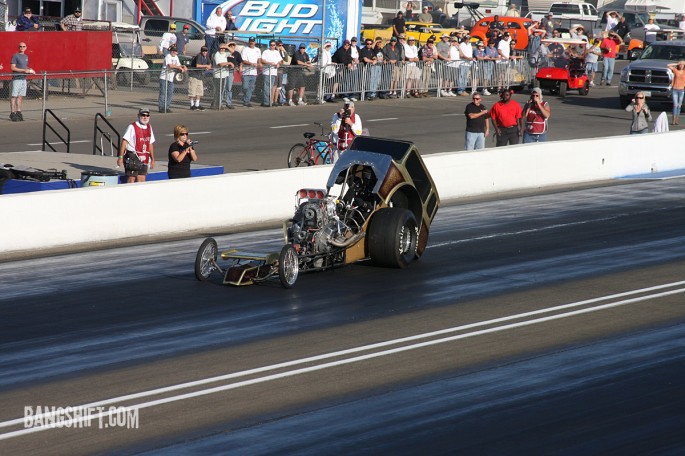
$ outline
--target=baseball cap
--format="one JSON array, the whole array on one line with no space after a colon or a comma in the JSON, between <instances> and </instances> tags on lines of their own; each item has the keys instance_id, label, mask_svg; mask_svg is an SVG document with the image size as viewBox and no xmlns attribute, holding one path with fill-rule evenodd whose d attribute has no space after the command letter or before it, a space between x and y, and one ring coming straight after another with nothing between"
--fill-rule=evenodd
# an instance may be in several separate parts
<instances>
[{"instance_id":1,"label":"baseball cap","mask_svg":"<svg viewBox=\"0 0 685 456\"><path fill-rule=\"evenodd\" d=\"M255 37L250 37L248 40L248 42L254 42L256 41Z\"/></svg>"},{"instance_id":2,"label":"baseball cap","mask_svg":"<svg viewBox=\"0 0 685 456\"><path fill-rule=\"evenodd\" d=\"M393 37L395 36L391 37L390 41L393 42L397 42L397 37Z\"/></svg>"},{"instance_id":3,"label":"baseball cap","mask_svg":"<svg viewBox=\"0 0 685 456\"><path fill-rule=\"evenodd\" d=\"M541 96L542 96L542 92L541 88L537 87L536 87L532 89L531 93L536 93Z\"/></svg>"},{"instance_id":4,"label":"baseball cap","mask_svg":"<svg viewBox=\"0 0 685 456\"><path fill-rule=\"evenodd\" d=\"M412 36L411 35L408 39L408 41L415 41L415 38Z\"/></svg>"},{"instance_id":5,"label":"baseball cap","mask_svg":"<svg viewBox=\"0 0 685 456\"><path fill-rule=\"evenodd\" d=\"M183 29L190 29L190 28L189 24L185 24L183 27Z\"/></svg>"},{"instance_id":6,"label":"baseball cap","mask_svg":"<svg viewBox=\"0 0 685 456\"><path fill-rule=\"evenodd\" d=\"M202 46L201 48L201 52L206 51L208 51L208 48L206 46Z\"/></svg>"},{"instance_id":7,"label":"baseball cap","mask_svg":"<svg viewBox=\"0 0 685 456\"><path fill-rule=\"evenodd\" d=\"M349 40L352 42L357 42L357 38L355 37L353 37Z\"/></svg>"},{"instance_id":8,"label":"baseball cap","mask_svg":"<svg viewBox=\"0 0 685 456\"><path fill-rule=\"evenodd\" d=\"M509 32L505 32L503 35L503 36L508 37L510 36L510 33Z\"/></svg>"},{"instance_id":9,"label":"baseball cap","mask_svg":"<svg viewBox=\"0 0 685 456\"><path fill-rule=\"evenodd\" d=\"M485 45L483 41L479 40L477 43L477 46L480 47L484 47Z\"/></svg>"},{"instance_id":10,"label":"baseball cap","mask_svg":"<svg viewBox=\"0 0 685 456\"><path fill-rule=\"evenodd\" d=\"M140 108L138 112L138 115L144 115L142 114L148 115L150 114L150 110L147 108Z\"/></svg>"},{"instance_id":11,"label":"baseball cap","mask_svg":"<svg viewBox=\"0 0 685 456\"><path fill-rule=\"evenodd\" d=\"M443 33L441 36L441 38L445 38L445 37L449 38L449 35L447 33Z\"/></svg>"},{"instance_id":12,"label":"baseball cap","mask_svg":"<svg viewBox=\"0 0 685 456\"><path fill-rule=\"evenodd\" d=\"M170 24L170 29L175 30L176 28L176 24Z\"/></svg>"},{"instance_id":13,"label":"baseball cap","mask_svg":"<svg viewBox=\"0 0 685 456\"><path fill-rule=\"evenodd\" d=\"M74 13L78 12L82 12L81 11L80 7L76 7L74 10Z\"/></svg>"},{"instance_id":14,"label":"baseball cap","mask_svg":"<svg viewBox=\"0 0 685 456\"><path fill-rule=\"evenodd\" d=\"M306 49L306 44L304 43L300 43L298 47L300 49Z\"/></svg>"},{"instance_id":15,"label":"baseball cap","mask_svg":"<svg viewBox=\"0 0 685 456\"><path fill-rule=\"evenodd\" d=\"M168 46L170 47L168 48L170 52L172 51L176 51L178 50L176 45L170 45L172 46Z\"/></svg>"}]
</instances>

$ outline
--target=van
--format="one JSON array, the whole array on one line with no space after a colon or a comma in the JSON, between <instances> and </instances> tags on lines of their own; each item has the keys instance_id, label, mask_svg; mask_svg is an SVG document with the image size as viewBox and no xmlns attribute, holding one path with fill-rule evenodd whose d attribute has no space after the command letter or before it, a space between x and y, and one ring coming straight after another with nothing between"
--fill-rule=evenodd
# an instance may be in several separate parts
<instances>
[{"instance_id":1,"label":"van","mask_svg":"<svg viewBox=\"0 0 685 456\"><path fill-rule=\"evenodd\" d=\"M598 12L594 5L587 3L575 3L562 2L558 3L553 3L548 11L553 14L555 19L566 19L576 21L583 21L594 22L599 20Z\"/></svg>"}]
</instances>

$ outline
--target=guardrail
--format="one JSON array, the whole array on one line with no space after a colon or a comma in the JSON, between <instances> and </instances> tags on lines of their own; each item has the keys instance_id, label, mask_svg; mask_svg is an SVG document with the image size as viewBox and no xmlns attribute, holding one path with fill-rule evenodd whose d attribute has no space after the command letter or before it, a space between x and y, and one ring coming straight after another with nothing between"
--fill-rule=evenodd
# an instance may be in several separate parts
<instances>
[{"instance_id":1,"label":"guardrail","mask_svg":"<svg viewBox=\"0 0 685 456\"><path fill-rule=\"evenodd\" d=\"M93 155L97 155L98 150L101 156L105 155L102 141L105 137L110 145L110 156L118 155L121 142L121 136L113 125L101 114L97 113L94 119ZM99 125L99 121L103 121L110 130L103 130ZM116 136L117 140L116 143L113 142L112 133ZM100 141L100 145L98 145L98 138Z\"/></svg>"},{"instance_id":2,"label":"guardrail","mask_svg":"<svg viewBox=\"0 0 685 456\"><path fill-rule=\"evenodd\" d=\"M47 139L46 133L48 128L66 145L66 152L70 154L70 130L65 123L60 120L50 109L46 109L43 113L43 128L42 151L45 151L47 145L53 152L57 151ZM48 123L48 114L54 118L63 128L66 132L66 139L61 136L59 132Z\"/></svg>"}]
</instances>

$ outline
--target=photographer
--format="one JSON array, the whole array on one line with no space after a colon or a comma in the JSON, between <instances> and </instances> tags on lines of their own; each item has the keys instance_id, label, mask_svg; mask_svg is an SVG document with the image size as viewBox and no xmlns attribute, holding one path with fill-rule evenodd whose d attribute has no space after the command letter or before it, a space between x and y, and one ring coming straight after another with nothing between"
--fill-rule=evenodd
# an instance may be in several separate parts
<instances>
[{"instance_id":1,"label":"photographer","mask_svg":"<svg viewBox=\"0 0 685 456\"><path fill-rule=\"evenodd\" d=\"M118 167L124 166L127 183L140 182L144 182L149 169L153 169L155 166L154 147L155 137L150 124L150 111L146 108L140 108L138 114L138 120L129 125L122 139L117 162Z\"/></svg>"},{"instance_id":2,"label":"photographer","mask_svg":"<svg viewBox=\"0 0 685 456\"><path fill-rule=\"evenodd\" d=\"M338 151L342 152L348 148L354 137L362 133L362 121L360 116L355 113L355 106L353 102L346 102L343 108L342 108L332 116L331 127L333 134L333 141L337 146Z\"/></svg>"},{"instance_id":3,"label":"photographer","mask_svg":"<svg viewBox=\"0 0 685 456\"><path fill-rule=\"evenodd\" d=\"M534 88L529 101L525 105L523 109L523 118L525 121L525 127L523 135L523 143L546 142L546 135L548 124L548 120L551 114L551 108L547 102L543 100L541 88Z\"/></svg>"},{"instance_id":4,"label":"photographer","mask_svg":"<svg viewBox=\"0 0 685 456\"><path fill-rule=\"evenodd\" d=\"M649 126L648 121L652 120L651 112L648 106L645 102L645 93L640 91L636 93L632 101L625 109L628 112L632 112L632 120L630 130L630 134L644 134L649 132Z\"/></svg>"},{"instance_id":5,"label":"photographer","mask_svg":"<svg viewBox=\"0 0 685 456\"><path fill-rule=\"evenodd\" d=\"M174 142L170 145L168 153L168 179L187 178L191 177L190 167L191 161L197 161L197 156L193 146L198 141L191 141L188 136L188 129L183 125L178 124L174 128Z\"/></svg>"}]
</instances>

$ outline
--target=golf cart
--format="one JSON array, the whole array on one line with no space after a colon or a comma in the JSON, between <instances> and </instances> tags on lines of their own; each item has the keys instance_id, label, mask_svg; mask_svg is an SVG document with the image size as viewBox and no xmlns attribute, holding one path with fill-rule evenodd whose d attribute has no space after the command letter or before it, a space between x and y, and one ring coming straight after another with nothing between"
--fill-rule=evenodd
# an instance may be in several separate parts
<instances>
[{"instance_id":1,"label":"golf cart","mask_svg":"<svg viewBox=\"0 0 685 456\"><path fill-rule=\"evenodd\" d=\"M143 52L140 40L140 30L138 26L124 23L112 23L112 67L115 73L115 77L111 80L114 89L118 83L125 86L130 86L133 79L136 84L145 85L150 82L149 66L143 58Z\"/></svg>"},{"instance_id":2,"label":"golf cart","mask_svg":"<svg viewBox=\"0 0 685 456\"><path fill-rule=\"evenodd\" d=\"M579 94L584 96L588 94L590 85L586 72L585 57L588 43L584 40L576 39L552 38L542 40L542 43L550 49L551 53L545 60L548 64L538 69L535 78L534 85L544 90L548 90L551 94L565 97L568 90L578 90Z\"/></svg>"}]
</instances>

